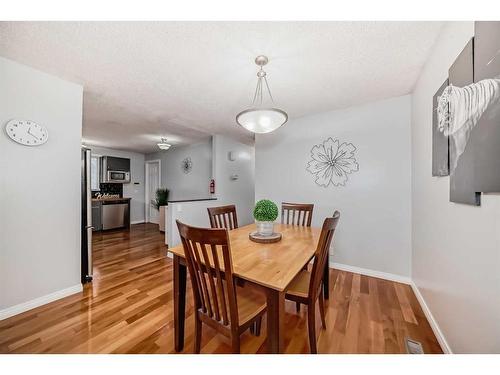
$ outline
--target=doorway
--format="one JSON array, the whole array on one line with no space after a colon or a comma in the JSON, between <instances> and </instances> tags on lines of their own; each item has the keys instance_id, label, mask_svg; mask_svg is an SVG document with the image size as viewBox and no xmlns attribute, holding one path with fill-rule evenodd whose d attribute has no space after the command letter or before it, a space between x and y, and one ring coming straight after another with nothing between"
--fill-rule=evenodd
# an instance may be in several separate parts
<instances>
[{"instance_id":1,"label":"doorway","mask_svg":"<svg viewBox=\"0 0 500 375\"><path fill-rule=\"evenodd\" d=\"M160 188L161 180L161 160L149 160L145 162L145 221L150 223L159 224L159 212L156 208L154 203L156 195L156 190Z\"/></svg>"}]
</instances>

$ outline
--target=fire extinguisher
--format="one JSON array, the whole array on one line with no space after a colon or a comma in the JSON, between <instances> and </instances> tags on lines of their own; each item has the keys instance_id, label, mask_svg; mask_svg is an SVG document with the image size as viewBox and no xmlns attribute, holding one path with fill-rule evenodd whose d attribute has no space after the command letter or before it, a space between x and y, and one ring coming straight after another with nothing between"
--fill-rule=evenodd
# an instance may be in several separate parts
<instances>
[{"instance_id":1,"label":"fire extinguisher","mask_svg":"<svg viewBox=\"0 0 500 375\"><path fill-rule=\"evenodd\" d=\"M215 194L215 180L213 179L211 179L209 186L210 195L211 194Z\"/></svg>"}]
</instances>

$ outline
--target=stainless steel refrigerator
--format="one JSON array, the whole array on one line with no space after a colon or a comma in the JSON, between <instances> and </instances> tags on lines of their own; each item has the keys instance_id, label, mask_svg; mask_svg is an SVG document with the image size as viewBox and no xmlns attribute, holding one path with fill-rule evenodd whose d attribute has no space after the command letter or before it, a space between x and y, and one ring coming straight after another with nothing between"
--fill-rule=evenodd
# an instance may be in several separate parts
<instances>
[{"instance_id":1,"label":"stainless steel refrigerator","mask_svg":"<svg viewBox=\"0 0 500 375\"><path fill-rule=\"evenodd\" d=\"M81 277L82 283L86 283L92 281L93 268L92 261L92 211L91 188L91 150L87 148L82 148L81 157L81 208L82 212L81 227Z\"/></svg>"}]
</instances>

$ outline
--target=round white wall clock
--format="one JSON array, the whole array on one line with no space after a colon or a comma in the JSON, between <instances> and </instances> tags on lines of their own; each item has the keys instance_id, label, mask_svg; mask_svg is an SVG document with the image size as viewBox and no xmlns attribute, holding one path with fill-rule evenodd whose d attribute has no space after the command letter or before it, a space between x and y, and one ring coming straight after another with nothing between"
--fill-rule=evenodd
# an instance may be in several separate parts
<instances>
[{"instance_id":1,"label":"round white wall clock","mask_svg":"<svg viewBox=\"0 0 500 375\"><path fill-rule=\"evenodd\" d=\"M29 120L25 120L13 119L8 122L5 127L6 132L9 137L16 142L23 145L30 146L38 146L44 144L48 139L48 131L45 127L34 122Z\"/></svg>"}]
</instances>

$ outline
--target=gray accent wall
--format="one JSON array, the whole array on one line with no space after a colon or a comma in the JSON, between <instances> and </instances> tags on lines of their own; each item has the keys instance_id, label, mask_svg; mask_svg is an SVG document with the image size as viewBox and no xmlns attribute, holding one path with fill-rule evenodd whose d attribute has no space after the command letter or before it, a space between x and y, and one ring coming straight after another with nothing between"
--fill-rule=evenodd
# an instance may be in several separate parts
<instances>
[{"instance_id":1,"label":"gray accent wall","mask_svg":"<svg viewBox=\"0 0 500 375\"><path fill-rule=\"evenodd\" d=\"M234 204L236 207L239 226L247 225L254 222L253 215L253 211L255 200L255 146L244 144L222 135L213 135L213 167L216 186L215 195L218 205ZM228 159L231 151L234 160Z\"/></svg>"},{"instance_id":2,"label":"gray accent wall","mask_svg":"<svg viewBox=\"0 0 500 375\"><path fill-rule=\"evenodd\" d=\"M0 155L0 319L81 290L80 276L81 246L81 196L80 189L82 114L83 87L0 57ZM43 125L49 130L48 142L38 147L28 147L15 143L7 137L3 128L8 121L15 118L31 120Z\"/></svg>"},{"instance_id":3,"label":"gray accent wall","mask_svg":"<svg viewBox=\"0 0 500 375\"><path fill-rule=\"evenodd\" d=\"M176 146L172 147L168 150L149 154L146 155L146 160L161 160L161 186L170 190L169 199L173 200L196 199L206 198L210 197L209 190L209 183L212 176L212 138L208 138L203 142L190 145ZM182 169L181 162L187 157L191 158L192 164L192 170L188 173L184 173Z\"/></svg>"},{"instance_id":4,"label":"gray accent wall","mask_svg":"<svg viewBox=\"0 0 500 375\"><path fill-rule=\"evenodd\" d=\"M411 237L411 204L410 96L402 96L342 110L322 113L291 120L273 133L256 136L256 199L268 198L274 201L279 205L283 202L314 203L313 226L320 227L325 217L332 216L337 208L341 214L331 255L330 262L406 277L410 277ZM312 147L325 141L330 137L356 146L355 156L360 170L350 174L344 186L318 186L313 175L305 170L311 158ZM432 94L428 101L432 103Z\"/></svg>"},{"instance_id":5,"label":"gray accent wall","mask_svg":"<svg viewBox=\"0 0 500 375\"><path fill-rule=\"evenodd\" d=\"M228 137L220 135L213 135L211 145L211 155L213 155L213 172L216 188L213 196L216 200L170 203L167 215L167 242L169 246L175 246L179 244L180 240L177 227L175 223L177 219L192 226L209 227L209 221L207 213L207 207L235 204L236 208L239 227L253 222L253 212L255 193L255 182L254 178L255 172L255 150L254 146L243 144ZM232 161L227 155L232 152ZM212 166L206 168L212 171Z\"/></svg>"}]
</instances>

